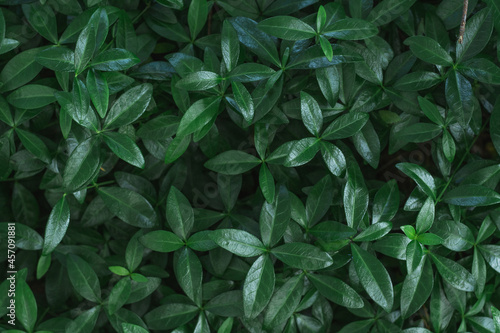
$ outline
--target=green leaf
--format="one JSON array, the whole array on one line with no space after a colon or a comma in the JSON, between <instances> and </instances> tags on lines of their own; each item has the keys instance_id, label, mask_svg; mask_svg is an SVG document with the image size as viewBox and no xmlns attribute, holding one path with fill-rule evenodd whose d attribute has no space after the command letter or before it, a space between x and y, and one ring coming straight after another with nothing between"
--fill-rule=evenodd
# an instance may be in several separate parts
<instances>
[{"instance_id":1,"label":"green leaf","mask_svg":"<svg viewBox=\"0 0 500 333\"><path fill-rule=\"evenodd\" d=\"M153 231L146 234L140 238L140 242L146 247L154 251L167 253L168 252L172 252L184 246L184 242L177 236L173 233L168 231L162 230L156 230L158 231Z\"/></svg>"},{"instance_id":2,"label":"green leaf","mask_svg":"<svg viewBox=\"0 0 500 333\"><path fill-rule=\"evenodd\" d=\"M125 304L127 300L130 295L131 289L131 283L129 278L125 277L118 281L111 290L108 300L107 308L110 315L114 314L118 310Z\"/></svg>"},{"instance_id":3,"label":"green leaf","mask_svg":"<svg viewBox=\"0 0 500 333\"><path fill-rule=\"evenodd\" d=\"M85 68L92 58L96 49L101 45L97 44L100 43L99 29L100 21L106 22L106 31L108 18L104 8L98 8L92 15L86 25L80 33L76 43L75 56L75 71L76 75L80 74Z\"/></svg>"},{"instance_id":4,"label":"green leaf","mask_svg":"<svg viewBox=\"0 0 500 333\"><path fill-rule=\"evenodd\" d=\"M267 202L271 204L273 203L275 195L275 185L273 176L269 169L264 162L261 166L259 173L259 185L263 195Z\"/></svg>"},{"instance_id":5,"label":"green leaf","mask_svg":"<svg viewBox=\"0 0 500 333\"><path fill-rule=\"evenodd\" d=\"M233 69L232 71L227 74L226 79L231 81L242 82L250 82L262 80L268 78L277 73L269 67L261 64L253 63L245 63L247 64L242 64Z\"/></svg>"},{"instance_id":6,"label":"green leaf","mask_svg":"<svg viewBox=\"0 0 500 333\"><path fill-rule=\"evenodd\" d=\"M436 187L434 179L430 173L422 167L418 165L411 163L400 163L396 165L397 168L415 181L420 189L428 196L432 198L435 202L436 198Z\"/></svg>"},{"instance_id":7,"label":"green leaf","mask_svg":"<svg viewBox=\"0 0 500 333\"><path fill-rule=\"evenodd\" d=\"M199 71L197 72L191 73L187 75L179 81L177 82L176 87L182 89L190 91L203 90L207 90L216 86L222 81L222 78L216 73L208 71Z\"/></svg>"},{"instance_id":8,"label":"green leaf","mask_svg":"<svg viewBox=\"0 0 500 333\"><path fill-rule=\"evenodd\" d=\"M321 33L328 38L333 38L343 40L361 40L369 38L374 36L378 34L378 30L376 26L372 23L361 19L351 18L344 18L346 19L339 20L327 26Z\"/></svg>"},{"instance_id":9,"label":"green leaf","mask_svg":"<svg viewBox=\"0 0 500 333\"><path fill-rule=\"evenodd\" d=\"M178 158L182 156L189 146L191 142L191 135L187 135L189 136L182 136L184 137L177 136L169 143L165 154L165 158L164 160L165 164L167 164L175 162Z\"/></svg>"},{"instance_id":10,"label":"green leaf","mask_svg":"<svg viewBox=\"0 0 500 333\"><path fill-rule=\"evenodd\" d=\"M257 22L247 17L236 17L229 20L232 25L238 34L239 41L254 53L262 59L272 63L280 67L281 64L276 46L272 38L257 27Z\"/></svg>"},{"instance_id":11,"label":"green leaf","mask_svg":"<svg viewBox=\"0 0 500 333\"><path fill-rule=\"evenodd\" d=\"M203 273L200 261L196 255L191 249L184 247L184 248L177 250L174 255L174 270L177 281L184 292L189 298L199 306L201 306L202 294L202 283Z\"/></svg>"},{"instance_id":12,"label":"green leaf","mask_svg":"<svg viewBox=\"0 0 500 333\"><path fill-rule=\"evenodd\" d=\"M362 173L357 164L348 164L347 169L347 182L344 188L343 199L344 209L348 227L356 228L365 215L367 211L369 200L368 191L364 181Z\"/></svg>"},{"instance_id":13,"label":"green leaf","mask_svg":"<svg viewBox=\"0 0 500 333\"><path fill-rule=\"evenodd\" d=\"M379 3L369 14L366 20L370 21L377 26L384 25L392 21L408 10L417 0L384 0Z\"/></svg>"},{"instance_id":14,"label":"green leaf","mask_svg":"<svg viewBox=\"0 0 500 333\"><path fill-rule=\"evenodd\" d=\"M351 248L354 266L358 277L363 287L371 298L387 312L390 312L393 306L394 298L394 293L391 279L387 271L380 261L374 256L354 243L351 243Z\"/></svg>"},{"instance_id":15,"label":"green leaf","mask_svg":"<svg viewBox=\"0 0 500 333\"><path fill-rule=\"evenodd\" d=\"M323 122L323 115L321 110L316 100L310 95L304 92L300 92L301 108L301 112L302 120L304 124L311 134L318 136L322 126Z\"/></svg>"},{"instance_id":16,"label":"green leaf","mask_svg":"<svg viewBox=\"0 0 500 333\"><path fill-rule=\"evenodd\" d=\"M284 234L289 222L291 214L291 208L288 190L284 186L280 186L278 190L277 194L272 203L264 202L261 210L259 223L262 240L265 246L271 247L278 243Z\"/></svg>"},{"instance_id":17,"label":"green leaf","mask_svg":"<svg viewBox=\"0 0 500 333\"><path fill-rule=\"evenodd\" d=\"M433 253L430 253L432 259L439 273L445 281L455 288L459 290L466 291L474 291L476 282L473 276L464 268L459 264L452 260Z\"/></svg>"},{"instance_id":18,"label":"green leaf","mask_svg":"<svg viewBox=\"0 0 500 333\"><path fill-rule=\"evenodd\" d=\"M336 176L340 176L346 168L346 161L344 155L340 149L334 145L328 142L321 141L321 153L326 165L330 172Z\"/></svg>"},{"instance_id":19,"label":"green leaf","mask_svg":"<svg viewBox=\"0 0 500 333\"><path fill-rule=\"evenodd\" d=\"M90 70L87 74L86 83L89 95L100 117L103 118L105 117L108 109L109 97L109 89L106 78L98 71Z\"/></svg>"},{"instance_id":20,"label":"green leaf","mask_svg":"<svg viewBox=\"0 0 500 333\"><path fill-rule=\"evenodd\" d=\"M28 20L31 26L42 36L53 44L58 44L57 22L55 14L51 6L47 5L43 5L39 3L23 4L22 6L23 12L25 16Z\"/></svg>"},{"instance_id":21,"label":"green leaf","mask_svg":"<svg viewBox=\"0 0 500 333\"><path fill-rule=\"evenodd\" d=\"M474 110L473 93L471 83L457 71L454 70L450 72L446 81L445 90L446 100L451 112L449 114L456 118L463 127L468 124L471 118L473 108Z\"/></svg>"},{"instance_id":22,"label":"green leaf","mask_svg":"<svg viewBox=\"0 0 500 333\"><path fill-rule=\"evenodd\" d=\"M157 223L157 216L151 204L142 196L136 192L128 189L115 187L99 187L98 193L110 211L123 221L133 226L141 228L149 228L154 227Z\"/></svg>"},{"instance_id":23,"label":"green leaf","mask_svg":"<svg viewBox=\"0 0 500 333\"><path fill-rule=\"evenodd\" d=\"M57 246L61 242L65 235L69 224L70 218L70 209L67 201L64 195L57 203L53 208L50 214L46 225L43 246L42 255L47 255L51 253Z\"/></svg>"},{"instance_id":24,"label":"green leaf","mask_svg":"<svg viewBox=\"0 0 500 333\"><path fill-rule=\"evenodd\" d=\"M119 48L115 48L104 51L100 53L94 58L90 64L92 68L102 71L119 71L126 70L132 67L140 62L140 59L135 56L134 54L129 51Z\"/></svg>"},{"instance_id":25,"label":"green leaf","mask_svg":"<svg viewBox=\"0 0 500 333\"><path fill-rule=\"evenodd\" d=\"M50 153L47 147L43 141L36 135L30 132L17 128L16 127L15 131L22 143L25 148L39 159L45 163L50 163L51 159Z\"/></svg>"},{"instance_id":26,"label":"green leaf","mask_svg":"<svg viewBox=\"0 0 500 333\"><path fill-rule=\"evenodd\" d=\"M469 185L463 185L455 188L447 192L443 199L447 203L460 206L464 206L468 207L475 206L486 206L496 204L500 202L500 194L493 190L487 187L475 184L471 184Z\"/></svg>"},{"instance_id":27,"label":"green leaf","mask_svg":"<svg viewBox=\"0 0 500 333\"><path fill-rule=\"evenodd\" d=\"M324 131L321 137L326 140L334 140L346 138L352 136L363 128L369 119L369 117L366 113L356 112L350 112L335 119Z\"/></svg>"},{"instance_id":28,"label":"green leaf","mask_svg":"<svg viewBox=\"0 0 500 333\"><path fill-rule=\"evenodd\" d=\"M420 71L416 71L405 75L398 80L394 84L394 88L403 91L417 91L429 89L438 84L442 81L441 77L439 74L432 72Z\"/></svg>"},{"instance_id":29,"label":"green leaf","mask_svg":"<svg viewBox=\"0 0 500 333\"><path fill-rule=\"evenodd\" d=\"M319 146L320 140L316 138L305 138L297 141L291 148L285 161L283 165L287 167L295 167L303 165L309 162L314 158L320 147Z\"/></svg>"},{"instance_id":30,"label":"green leaf","mask_svg":"<svg viewBox=\"0 0 500 333\"><path fill-rule=\"evenodd\" d=\"M335 106L337 102L339 96L340 84L340 75L339 71L336 66L330 66L332 67L320 68L315 71L317 81L321 91L323 95L331 106ZM331 61L331 59L328 60Z\"/></svg>"},{"instance_id":31,"label":"green leaf","mask_svg":"<svg viewBox=\"0 0 500 333\"><path fill-rule=\"evenodd\" d=\"M28 284L22 279L16 275L17 279L15 281L15 294L9 297L15 296L12 300L15 300L16 318L21 324L27 332L33 332L37 319L37 311L38 309L36 300L33 293L30 288ZM9 291L10 294L13 291Z\"/></svg>"},{"instance_id":32,"label":"green leaf","mask_svg":"<svg viewBox=\"0 0 500 333\"><path fill-rule=\"evenodd\" d=\"M340 279L331 276L315 274L308 274L307 277L312 283L314 286L324 297L333 302L347 308L362 308L364 304L363 300L356 291Z\"/></svg>"},{"instance_id":33,"label":"green leaf","mask_svg":"<svg viewBox=\"0 0 500 333\"><path fill-rule=\"evenodd\" d=\"M149 329L156 330L170 330L181 326L192 320L199 312L198 307L189 304L175 303L169 303L158 307L147 313L144 317L146 323Z\"/></svg>"},{"instance_id":34,"label":"green leaf","mask_svg":"<svg viewBox=\"0 0 500 333\"><path fill-rule=\"evenodd\" d=\"M484 8L484 9L474 14L471 18L467 20L467 27L464 34L462 43L457 42L456 48L457 58L457 64L480 53L489 41L493 28L493 20L489 8Z\"/></svg>"},{"instance_id":35,"label":"green leaf","mask_svg":"<svg viewBox=\"0 0 500 333\"><path fill-rule=\"evenodd\" d=\"M124 333L148 333L148 331L142 327L141 326L128 323L122 323L122 328ZM163 1L158 1L158 3L162 3L164 1L169 1L167 0L161 0Z\"/></svg>"},{"instance_id":36,"label":"green leaf","mask_svg":"<svg viewBox=\"0 0 500 333\"><path fill-rule=\"evenodd\" d=\"M418 97L418 102L421 109L427 118L436 124L442 126L444 126L444 120L442 116L439 112L436 105L430 101L426 99L419 96Z\"/></svg>"},{"instance_id":37,"label":"green leaf","mask_svg":"<svg viewBox=\"0 0 500 333\"><path fill-rule=\"evenodd\" d=\"M495 271L500 272L500 246L498 245L479 245L478 247L481 252L481 253L486 261Z\"/></svg>"},{"instance_id":38,"label":"green leaf","mask_svg":"<svg viewBox=\"0 0 500 333\"><path fill-rule=\"evenodd\" d=\"M493 318L495 330L495 333L499 332L500 330L500 312L496 307L492 306L491 305L491 310Z\"/></svg>"},{"instance_id":39,"label":"green leaf","mask_svg":"<svg viewBox=\"0 0 500 333\"><path fill-rule=\"evenodd\" d=\"M262 161L254 156L238 150L231 150L220 154L206 162L204 165L206 168L219 173L229 175L235 175L244 173L259 165Z\"/></svg>"},{"instance_id":40,"label":"green leaf","mask_svg":"<svg viewBox=\"0 0 500 333\"><path fill-rule=\"evenodd\" d=\"M381 150L379 137L372 124L369 120L364 127L360 131L356 133L353 137L354 144L358 153L362 156L364 160L368 162L373 168L377 168L380 160Z\"/></svg>"},{"instance_id":41,"label":"green leaf","mask_svg":"<svg viewBox=\"0 0 500 333\"><path fill-rule=\"evenodd\" d=\"M499 85L500 83L500 68L492 62L486 59L482 58L472 58L458 65L457 68L462 74L472 79L483 83Z\"/></svg>"},{"instance_id":42,"label":"green leaf","mask_svg":"<svg viewBox=\"0 0 500 333\"><path fill-rule=\"evenodd\" d=\"M276 16L269 18L262 21L256 27L268 34L282 39L295 41L298 40L308 39L316 36L316 32L310 26L299 19L291 16Z\"/></svg>"},{"instance_id":43,"label":"green leaf","mask_svg":"<svg viewBox=\"0 0 500 333\"><path fill-rule=\"evenodd\" d=\"M252 97L248 91L242 83L235 81L231 82L231 84L233 93L236 103L242 114L244 118L247 123L251 123L254 117L255 110L253 101Z\"/></svg>"},{"instance_id":44,"label":"green leaf","mask_svg":"<svg viewBox=\"0 0 500 333\"><path fill-rule=\"evenodd\" d=\"M328 175L320 180L314 185L307 198L306 204L305 215L307 222L308 227L312 226L319 222L324 215L325 215L332 203L333 197L333 189L332 178Z\"/></svg>"},{"instance_id":45,"label":"green leaf","mask_svg":"<svg viewBox=\"0 0 500 333\"><path fill-rule=\"evenodd\" d=\"M453 60L449 54L444 50L438 42L429 37L423 36L412 36L414 37L407 38L404 42L404 44L409 46L413 54L418 58L426 62L433 64L444 66L453 66Z\"/></svg>"},{"instance_id":46,"label":"green leaf","mask_svg":"<svg viewBox=\"0 0 500 333\"><path fill-rule=\"evenodd\" d=\"M54 71L71 72L75 72L74 59L74 52L66 47L59 47L55 46L55 47L48 48L38 53L35 58L38 63L45 67L50 69Z\"/></svg>"},{"instance_id":47,"label":"green leaf","mask_svg":"<svg viewBox=\"0 0 500 333\"><path fill-rule=\"evenodd\" d=\"M188 22L189 28L191 35L192 40L195 40L197 36L205 24L207 19L208 13L208 4L206 0L193 0L189 6L188 15Z\"/></svg>"},{"instance_id":48,"label":"green leaf","mask_svg":"<svg viewBox=\"0 0 500 333\"><path fill-rule=\"evenodd\" d=\"M166 210L166 215L167 221L171 229L182 239L186 240L190 233L194 223L194 215L193 210L189 201L174 185L170 189L167 199Z\"/></svg>"},{"instance_id":49,"label":"green leaf","mask_svg":"<svg viewBox=\"0 0 500 333\"><path fill-rule=\"evenodd\" d=\"M64 101L60 98L65 93L57 93L56 97L59 101L62 106L67 108L72 117L76 122L85 127L93 130L97 132L98 126L98 121L93 110L90 106L90 96L86 86L81 80L75 79L74 81L72 95L72 104L66 106Z\"/></svg>"},{"instance_id":50,"label":"green leaf","mask_svg":"<svg viewBox=\"0 0 500 333\"><path fill-rule=\"evenodd\" d=\"M437 235L436 234L428 233L423 233L425 234L418 235L416 239L419 242L423 245L439 245L443 243L443 239Z\"/></svg>"},{"instance_id":51,"label":"green leaf","mask_svg":"<svg viewBox=\"0 0 500 333\"><path fill-rule=\"evenodd\" d=\"M89 332L93 330L96 324L101 309L100 304L96 306L83 312L69 324L66 328L71 331L76 333L85 332Z\"/></svg>"},{"instance_id":52,"label":"green leaf","mask_svg":"<svg viewBox=\"0 0 500 333\"><path fill-rule=\"evenodd\" d=\"M214 231L210 235L210 237L216 244L232 253L242 257L253 257L264 253L266 249L264 245L260 240L251 234L247 232L242 230L232 229L219 229Z\"/></svg>"},{"instance_id":53,"label":"green leaf","mask_svg":"<svg viewBox=\"0 0 500 333\"><path fill-rule=\"evenodd\" d=\"M250 319L254 319L256 317L262 312L269 302L273 293L275 282L275 276L273 264L268 255L262 255L251 266L246 276L243 287L243 301L245 316Z\"/></svg>"},{"instance_id":54,"label":"green leaf","mask_svg":"<svg viewBox=\"0 0 500 333\"><path fill-rule=\"evenodd\" d=\"M12 127L14 126L14 122L13 120L11 111L9 106L6 100L3 96L0 96L0 121L1 121L8 125Z\"/></svg>"},{"instance_id":55,"label":"green leaf","mask_svg":"<svg viewBox=\"0 0 500 333\"><path fill-rule=\"evenodd\" d=\"M275 327L285 322L293 313L300 301L301 296L304 283L304 276L302 273L301 275L290 278L275 292L268 305L267 310L264 316L264 328L270 328Z\"/></svg>"},{"instance_id":56,"label":"green leaf","mask_svg":"<svg viewBox=\"0 0 500 333\"><path fill-rule=\"evenodd\" d=\"M201 129L206 125L217 115L221 98L214 96L201 99L192 104L183 116L180 122L179 127L177 131L177 136L186 136L195 132Z\"/></svg>"},{"instance_id":57,"label":"green leaf","mask_svg":"<svg viewBox=\"0 0 500 333\"><path fill-rule=\"evenodd\" d=\"M372 222L374 224L380 221L390 221L396 214L398 210L399 206L399 191L396 180L391 180L386 183L379 189L375 195L373 203Z\"/></svg>"},{"instance_id":58,"label":"green leaf","mask_svg":"<svg viewBox=\"0 0 500 333\"><path fill-rule=\"evenodd\" d=\"M100 303L101 291L99 280L95 272L87 262L78 256L71 254L69 254L66 261L67 269L71 283L77 292L84 298L95 303Z\"/></svg>"},{"instance_id":59,"label":"green leaf","mask_svg":"<svg viewBox=\"0 0 500 333\"><path fill-rule=\"evenodd\" d=\"M388 222L380 222L373 224L363 231L352 240L362 242L369 241L373 241L381 238L391 231L392 227L392 223Z\"/></svg>"},{"instance_id":60,"label":"green leaf","mask_svg":"<svg viewBox=\"0 0 500 333\"><path fill-rule=\"evenodd\" d=\"M292 267L305 270L319 270L331 266L333 263L331 256L327 253L322 251L316 247L312 245L304 243L288 243L283 245L276 247L271 250L271 253L276 256L279 260Z\"/></svg>"},{"instance_id":61,"label":"green leaf","mask_svg":"<svg viewBox=\"0 0 500 333\"><path fill-rule=\"evenodd\" d=\"M111 272L120 276L126 276L130 275L130 274L129 270L124 267L120 266L112 266L108 267Z\"/></svg>"},{"instance_id":62,"label":"green leaf","mask_svg":"<svg viewBox=\"0 0 500 333\"><path fill-rule=\"evenodd\" d=\"M228 72L235 68L238 62L240 51L240 47L237 32L230 23L226 20L224 20L222 29L221 38L221 46L222 54L226 68Z\"/></svg>"},{"instance_id":63,"label":"green leaf","mask_svg":"<svg viewBox=\"0 0 500 333\"><path fill-rule=\"evenodd\" d=\"M119 97L112 106L104 122L104 129L110 129L117 128L131 123L138 119L143 114L150 102L153 88L151 84L147 83L144 83L128 90Z\"/></svg>"},{"instance_id":64,"label":"green leaf","mask_svg":"<svg viewBox=\"0 0 500 333\"><path fill-rule=\"evenodd\" d=\"M403 285L401 295L401 312L403 317L407 318L420 309L430 296L434 282L432 269L430 261L425 258L418 267L406 276Z\"/></svg>"},{"instance_id":65,"label":"green leaf","mask_svg":"<svg viewBox=\"0 0 500 333\"><path fill-rule=\"evenodd\" d=\"M66 163L66 166L63 173L63 186L70 192L80 189L84 186L89 183L98 171L100 166L99 151L99 146L95 137L90 137L79 144L72 152Z\"/></svg>"},{"instance_id":66,"label":"green leaf","mask_svg":"<svg viewBox=\"0 0 500 333\"><path fill-rule=\"evenodd\" d=\"M0 80L3 84L0 88L0 92L6 92L22 86L34 79L39 73L42 70L43 66L36 62L36 55L43 49L39 48L35 48L24 51L11 58L4 66L0 74Z\"/></svg>"},{"instance_id":67,"label":"green leaf","mask_svg":"<svg viewBox=\"0 0 500 333\"><path fill-rule=\"evenodd\" d=\"M319 38L321 48L327 60L331 62L333 59L333 49L332 45L328 40L327 38L322 35L320 35Z\"/></svg>"},{"instance_id":68,"label":"green leaf","mask_svg":"<svg viewBox=\"0 0 500 333\"><path fill-rule=\"evenodd\" d=\"M12 105L17 108L26 109L34 109L43 107L52 103L56 101L54 94L56 90L50 87L42 85L34 84L30 84L19 88L7 96L7 101Z\"/></svg>"},{"instance_id":69,"label":"green leaf","mask_svg":"<svg viewBox=\"0 0 500 333\"><path fill-rule=\"evenodd\" d=\"M233 325L234 320L233 317L228 317L222 324L219 328L217 332L218 333L231 333L231 332Z\"/></svg>"},{"instance_id":70,"label":"green leaf","mask_svg":"<svg viewBox=\"0 0 500 333\"><path fill-rule=\"evenodd\" d=\"M457 221L443 220L438 224L433 227L432 231L443 239L442 243L445 247L457 252L467 250L471 248L474 244L474 237L470 229L465 225Z\"/></svg>"},{"instance_id":71,"label":"green leaf","mask_svg":"<svg viewBox=\"0 0 500 333\"><path fill-rule=\"evenodd\" d=\"M139 148L136 144L128 135L115 132L103 132L102 135L104 141L108 146L118 157L132 165L142 169L145 167L145 163L144 158Z\"/></svg>"},{"instance_id":72,"label":"green leaf","mask_svg":"<svg viewBox=\"0 0 500 333\"><path fill-rule=\"evenodd\" d=\"M434 222L435 216L435 206L434 202L431 198L427 198L418 215L416 221L416 230L418 234L424 233L429 230L432 226Z\"/></svg>"}]
</instances>

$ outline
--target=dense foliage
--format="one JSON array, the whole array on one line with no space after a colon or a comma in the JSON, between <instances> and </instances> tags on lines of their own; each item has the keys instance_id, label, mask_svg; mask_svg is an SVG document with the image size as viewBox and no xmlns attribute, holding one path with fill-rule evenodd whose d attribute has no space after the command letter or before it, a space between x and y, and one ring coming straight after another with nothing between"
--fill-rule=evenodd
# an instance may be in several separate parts
<instances>
[{"instance_id":1,"label":"dense foliage","mask_svg":"<svg viewBox=\"0 0 500 333\"><path fill-rule=\"evenodd\" d=\"M5 271L17 271L14 298L8 297L10 279L0 284L0 332L222 332L500 332L500 195L497 191L500 178L500 0L469 0L463 40L459 41L464 0L334 0L0 0L0 252ZM16 301L15 326L8 324L11 298ZM15 256L9 254L15 225Z\"/></svg>"}]
</instances>

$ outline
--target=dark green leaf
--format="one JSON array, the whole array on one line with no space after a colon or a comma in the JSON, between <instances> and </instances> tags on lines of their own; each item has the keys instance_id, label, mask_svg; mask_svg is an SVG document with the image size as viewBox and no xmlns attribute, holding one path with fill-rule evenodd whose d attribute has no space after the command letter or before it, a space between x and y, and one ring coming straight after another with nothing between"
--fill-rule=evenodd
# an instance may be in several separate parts
<instances>
[{"instance_id":1,"label":"dark green leaf","mask_svg":"<svg viewBox=\"0 0 500 333\"><path fill-rule=\"evenodd\" d=\"M362 299L357 292L344 282L337 278L325 275L321 275L309 274L307 277L321 294L326 298L335 303L348 308L362 308L364 304Z\"/></svg>"},{"instance_id":2,"label":"dark green leaf","mask_svg":"<svg viewBox=\"0 0 500 333\"><path fill-rule=\"evenodd\" d=\"M299 19L291 16L276 16L264 20L260 22L256 27L268 34L282 39L289 40L299 40L308 39L313 37L317 34L310 26Z\"/></svg>"},{"instance_id":3,"label":"dark green leaf","mask_svg":"<svg viewBox=\"0 0 500 333\"><path fill-rule=\"evenodd\" d=\"M261 313L268 304L273 292L275 283L275 276L273 264L268 255L262 255L253 263L248 272L243 287L243 301L245 316L251 319L253 319Z\"/></svg>"},{"instance_id":4,"label":"dark green leaf","mask_svg":"<svg viewBox=\"0 0 500 333\"><path fill-rule=\"evenodd\" d=\"M459 290L466 291L474 291L475 287L475 280L473 276L462 266L454 261L450 259L431 253L431 257L439 273L445 281L455 288Z\"/></svg>"},{"instance_id":5,"label":"dark green leaf","mask_svg":"<svg viewBox=\"0 0 500 333\"><path fill-rule=\"evenodd\" d=\"M146 234L140 238L140 242L146 247L154 251L161 252L172 252L182 247L184 243L180 238L173 233L168 231L162 230L156 230L158 231L153 231Z\"/></svg>"},{"instance_id":6,"label":"dark green leaf","mask_svg":"<svg viewBox=\"0 0 500 333\"><path fill-rule=\"evenodd\" d=\"M49 216L45 230L44 240L42 252L43 255L48 255L54 250L64 237L69 224L70 218L70 209L67 201L64 195L57 203L53 208Z\"/></svg>"},{"instance_id":7,"label":"dark green leaf","mask_svg":"<svg viewBox=\"0 0 500 333\"><path fill-rule=\"evenodd\" d=\"M260 240L251 234L247 232L242 230L230 229L218 229L211 233L210 237L216 244L225 249L239 256L244 257L253 257L265 253L265 247Z\"/></svg>"},{"instance_id":8,"label":"dark green leaf","mask_svg":"<svg viewBox=\"0 0 500 333\"><path fill-rule=\"evenodd\" d=\"M133 191L127 189L115 187L101 187L98 191L100 196L106 204L108 209L123 221L133 226L141 228L150 228L156 225L157 221L156 213L150 203L141 195Z\"/></svg>"},{"instance_id":9,"label":"dark green leaf","mask_svg":"<svg viewBox=\"0 0 500 333\"><path fill-rule=\"evenodd\" d=\"M331 256L327 253L320 250L316 247L312 245L304 243L289 243L273 248L270 252L278 258L278 259L286 264L296 268L307 270L317 270L325 268L332 265L333 263Z\"/></svg>"},{"instance_id":10,"label":"dark green leaf","mask_svg":"<svg viewBox=\"0 0 500 333\"><path fill-rule=\"evenodd\" d=\"M356 272L359 279L364 288L370 297L386 311L390 312L393 306L394 298L394 293L391 279L387 271L380 261L375 257L355 244L351 242L351 249L353 257L353 261Z\"/></svg>"},{"instance_id":11,"label":"dark green leaf","mask_svg":"<svg viewBox=\"0 0 500 333\"><path fill-rule=\"evenodd\" d=\"M112 106L104 122L104 128L111 129L126 125L131 123L138 119L143 114L150 102L152 95L152 85L148 83L144 83L128 90L119 97Z\"/></svg>"},{"instance_id":12,"label":"dark green leaf","mask_svg":"<svg viewBox=\"0 0 500 333\"><path fill-rule=\"evenodd\" d=\"M235 175L243 173L248 171L260 164L261 160L252 155L246 153L242 151L233 150L235 151L227 151L216 156L205 163L205 167L213 171L224 174L229 175Z\"/></svg>"},{"instance_id":13,"label":"dark green leaf","mask_svg":"<svg viewBox=\"0 0 500 333\"><path fill-rule=\"evenodd\" d=\"M450 55L440 46L438 42L429 37L421 36L414 36L405 40L404 44L409 46L414 55L420 59L429 63L444 66L449 66L453 65L453 61Z\"/></svg>"},{"instance_id":14,"label":"dark green leaf","mask_svg":"<svg viewBox=\"0 0 500 333\"><path fill-rule=\"evenodd\" d=\"M76 291L83 297L88 300L92 302L99 303L101 295L101 290L98 278L95 272L89 264L84 260L78 256L70 254L67 257L66 263L69 277L72 284Z\"/></svg>"},{"instance_id":15,"label":"dark green leaf","mask_svg":"<svg viewBox=\"0 0 500 333\"><path fill-rule=\"evenodd\" d=\"M145 168L145 161L140 149L132 139L128 135L115 132L103 132L102 134L104 141L108 146L118 157L131 164L139 168Z\"/></svg>"}]
</instances>

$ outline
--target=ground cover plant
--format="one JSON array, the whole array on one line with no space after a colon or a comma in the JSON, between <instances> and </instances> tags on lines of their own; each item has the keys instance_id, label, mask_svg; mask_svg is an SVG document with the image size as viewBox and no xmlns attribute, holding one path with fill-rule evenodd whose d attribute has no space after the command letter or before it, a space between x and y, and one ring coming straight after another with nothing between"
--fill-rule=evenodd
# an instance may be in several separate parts
<instances>
[{"instance_id":1,"label":"ground cover plant","mask_svg":"<svg viewBox=\"0 0 500 333\"><path fill-rule=\"evenodd\" d=\"M500 178L500 0L365 0L333 1L299 0L0 0L0 248L4 279L0 285L1 332L222 332L500 332L500 195L497 191Z\"/></svg>"}]
</instances>

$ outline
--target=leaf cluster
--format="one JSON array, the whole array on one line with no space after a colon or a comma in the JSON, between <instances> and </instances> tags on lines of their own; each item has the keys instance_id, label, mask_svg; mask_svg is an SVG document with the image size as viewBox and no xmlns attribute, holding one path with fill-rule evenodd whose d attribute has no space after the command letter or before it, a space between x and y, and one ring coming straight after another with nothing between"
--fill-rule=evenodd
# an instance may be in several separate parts
<instances>
[{"instance_id":1,"label":"leaf cluster","mask_svg":"<svg viewBox=\"0 0 500 333\"><path fill-rule=\"evenodd\" d=\"M0 0L0 261L16 273L16 325L8 324L10 281L0 283L0 332L117 332L124 333L169 332L223 333L238 332L408 332L500 332L500 96L500 2L496 0L470 0L464 37L458 43L463 7L463 0L422 1L410 0L243 0ZM9 254L13 224L15 228L15 256Z\"/></svg>"}]
</instances>

